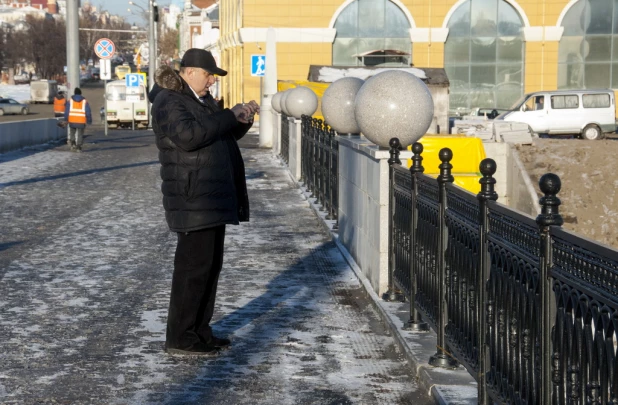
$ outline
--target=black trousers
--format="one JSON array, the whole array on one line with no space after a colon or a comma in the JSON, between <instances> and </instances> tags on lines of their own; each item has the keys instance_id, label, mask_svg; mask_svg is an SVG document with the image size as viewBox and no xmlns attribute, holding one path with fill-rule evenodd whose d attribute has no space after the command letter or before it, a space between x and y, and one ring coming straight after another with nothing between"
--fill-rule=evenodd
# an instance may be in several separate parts
<instances>
[{"instance_id":1,"label":"black trousers","mask_svg":"<svg viewBox=\"0 0 618 405\"><path fill-rule=\"evenodd\" d=\"M166 347L185 349L201 341L207 343L212 337L212 330L209 324L212 318L219 275L222 268L224 247L225 225L187 233L178 233L178 242L175 255L171 294L168 315L166 343Z\"/></svg>"}]
</instances>

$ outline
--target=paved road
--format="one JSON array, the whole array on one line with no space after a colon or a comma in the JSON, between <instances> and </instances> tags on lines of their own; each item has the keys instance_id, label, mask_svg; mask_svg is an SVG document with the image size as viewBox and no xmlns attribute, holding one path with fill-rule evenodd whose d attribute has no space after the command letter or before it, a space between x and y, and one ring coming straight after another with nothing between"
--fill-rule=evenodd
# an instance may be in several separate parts
<instances>
[{"instance_id":1,"label":"paved road","mask_svg":"<svg viewBox=\"0 0 618 405\"><path fill-rule=\"evenodd\" d=\"M419 387L354 275L278 161L268 151L255 148L257 137L252 135L243 143L252 209L252 222L227 229L226 258L219 289L214 331L233 340L232 348L215 360L169 357L162 350L175 238L166 228L161 205L156 148L150 131L116 131L106 138L98 133L87 136L84 154L70 153L65 144L48 150L29 150L0 155L0 297L0 403L25 405L44 404L88 405L145 404L426 404L433 402Z\"/></svg>"},{"instance_id":2,"label":"paved road","mask_svg":"<svg viewBox=\"0 0 618 405\"><path fill-rule=\"evenodd\" d=\"M82 88L84 97L86 97L90 104L93 114L93 125L100 125L99 109L104 103L104 81L98 81L100 82L86 83ZM45 118L54 118L53 108L53 104L30 104L29 109L30 113L26 116L20 115L10 115L0 116L0 123L7 122L30 120Z\"/></svg>"}]
</instances>

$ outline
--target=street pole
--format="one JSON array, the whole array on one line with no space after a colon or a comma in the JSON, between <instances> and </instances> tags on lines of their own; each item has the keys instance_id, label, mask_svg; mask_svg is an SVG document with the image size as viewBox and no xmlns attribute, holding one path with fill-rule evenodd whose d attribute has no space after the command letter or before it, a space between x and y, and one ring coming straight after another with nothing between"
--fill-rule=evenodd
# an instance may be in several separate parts
<instances>
[{"instance_id":1,"label":"street pole","mask_svg":"<svg viewBox=\"0 0 618 405\"><path fill-rule=\"evenodd\" d=\"M156 68L155 66L156 64L155 60L156 58L155 32L154 13L154 0L149 0L149 10L148 14L149 18L149 27L148 31L149 35L149 57L148 80L148 91L153 88L154 82L154 76Z\"/></svg>"},{"instance_id":2,"label":"street pole","mask_svg":"<svg viewBox=\"0 0 618 405\"><path fill-rule=\"evenodd\" d=\"M159 42L158 33L158 21L154 21L154 12L153 15L153 27L154 51L153 55L154 69L155 73L158 68L158 40ZM155 2L153 7L157 5Z\"/></svg>"},{"instance_id":3,"label":"street pole","mask_svg":"<svg viewBox=\"0 0 618 405\"><path fill-rule=\"evenodd\" d=\"M149 0L149 13L148 11L149 19L149 65L148 72L148 87L146 90L146 96L153 87L154 85L154 78L156 67L156 55L157 53L155 41L155 33L154 10L154 0ZM149 120L149 126L152 127L152 114L148 114ZM150 110L151 105L149 100L148 103L148 110Z\"/></svg>"},{"instance_id":4,"label":"street pole","mask_svg":"<svg viewBox=\"0 0 618 405\"><path fill-rule=\"evenodd\" d=\"M108 131L107 112L108 109L107 104L107 79L105 79L104 82L104 109L104 132L105 136L108 136Z\"/></svg>"},{"instance_id":5,"label":"street pole","mask_svg":"<svg viewBox=\"0 0 618 405\"><path fill-rule=\"evenodd\" d=\"M78 0L67 0L67 28L66 32L67 40L67 99L70 100L70 97L73 96L76 87L79 87L79 19ZM67 139L69 139L70 128L67 124Z\"/></svg>"},{"instance_id":6,"label":"street pole","mask_svg":"<svg viewBox=\"0 0 618 405\"><path fill-rule=\"evenodd\" d=\"M66 33L67 65L67 88L69 97L73 95L75 87L79 87L79 80L80 76L79 67L79 27L78 0L67 0Z\"/></svg>"}]
</instances>

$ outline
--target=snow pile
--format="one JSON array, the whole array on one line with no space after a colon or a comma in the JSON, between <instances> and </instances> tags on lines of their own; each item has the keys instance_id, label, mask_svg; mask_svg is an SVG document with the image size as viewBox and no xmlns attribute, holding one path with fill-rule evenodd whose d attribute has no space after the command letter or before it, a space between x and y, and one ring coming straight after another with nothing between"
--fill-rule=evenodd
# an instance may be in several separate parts
<instances>
[{"instance_id":1,"label":"snow pile","mask_svg":"<svg viewBox=\"0 0 618 405\"><path fill-rule=\"evenodd\" d=\"M370 77L386 71L392 70L405 71L414 75L420 79L427 79L426 73L422 70L417 68L380 68L376 69L356 68L339 69L330 67L322 67L319 71L318 81L327 82L333 82L344 77L356 77L365 80Z\"/></svg>"}]
</instances>

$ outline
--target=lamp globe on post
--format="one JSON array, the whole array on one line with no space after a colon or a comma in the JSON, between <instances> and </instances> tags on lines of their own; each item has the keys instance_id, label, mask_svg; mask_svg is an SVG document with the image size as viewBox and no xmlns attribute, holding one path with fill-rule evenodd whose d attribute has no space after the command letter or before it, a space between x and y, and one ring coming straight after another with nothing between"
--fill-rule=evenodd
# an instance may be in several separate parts
<instances>
[{"instance_id":1,"label":"lamp globe on post","mask_svg":"<svg viewBox=\"0 0 618 405\"><path fill-rule=\"evenodd\" d=\"M318 99L316 94L309 87L300 86L290 91L290 92L285 101L286 108L290 115L297 119L301 119L302 115L312 116L318 108Z\"/></svg>"},{"instance_id":2,"label":"lamp globe on post","mask_svg":"<svg viewBox=\"0 0 618 405\"><path fill-rule=\"evenodd\" d=\"M355 99L358 92L364 83L362 79L351 77L346 77L333 82L326 90L322 98L322 113L326 123L340 135L360 135L361 130L356 121L354 111Z\"/></svg>"},{"instance_id":3,"label":"lamp globe on post","mask_svg":"<svg viewBox=\"0 0 618 405\"><path fill-rule=\"evenodd\" d=\"M277 92L273 97L271 100L271 103L273 108L277 113L281 113L282 111L281 104L281 100L283 92Z\"/></svg>"},{"instance_id":4,"label":"lamp globe on post","mask_svg":"<svg viewBox=\"0 0 618 405\"><path fill-rule=\"evenodd\" d=\"M288 112L286 104L287 97L288 97L290 93L293 89L289 89L285 91L284 91L281 97L280 101L280 105L282 113L287 116L288 116L292 115Z\"/></svg>"},{"instance_id":5,"label":"lamp globe on post","mask_svg":"<svg viewBox=\"0 0 618 405\"><path fill-rule=\"evenodd\" d=\"M354 111L356 120L363 135L372 142L383 148L389 148L389 140L396 136L399 140L402 148L406 148L424 136L431 124L434 113L434 104L430 91L423 81L411 73L400 71L390 70L378 74L370 78L365 82L356 95Z\"/></svg>"}]
</instances>

